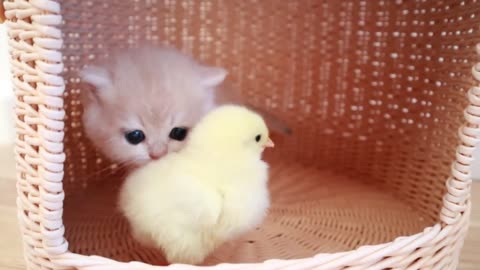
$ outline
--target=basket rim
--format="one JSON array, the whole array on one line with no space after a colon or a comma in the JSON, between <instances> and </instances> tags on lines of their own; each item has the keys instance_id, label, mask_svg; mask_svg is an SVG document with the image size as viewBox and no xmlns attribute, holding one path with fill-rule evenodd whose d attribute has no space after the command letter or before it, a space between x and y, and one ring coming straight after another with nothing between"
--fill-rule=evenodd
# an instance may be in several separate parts
<instances>
[{"instance_id":1,"label":"basket rim","mask_svg":"<svg viewBox=\"0 0 480 270\"><path fill-rule=\"evenodd\" d=\"M418 257L425 252L435 253L436 250L447 245L463 245L463 238L461 242L453 235L464 235L468 228L471 206L469 202L465 213L457 223L445 226L439 223L426 228L422 232L408 236L400 236L390 242L374 245L365 245L353 250L334 253L319 253L313 256L299 259L271 259L256 263L243 263L239 264L231 263L224 263L211 266L201 266L181 264L162 266L156 266L137 261L121 262L101 256L91 255L85 255L68 252L51 257L51 261L57 265L68 267L76 267L79 269L117 269L169 269L169 268L190 270L205 269L211 269L219 267L223 269L253 269L258 267L270 269L277 269L291 267L295 267L295 269L312 269L315 267L321 267L321 269L337 269L345 265L369 267L375 267L375 269L381 269L387 267L393 263L398 263L403 260L405 261L403 267L410 269L418 269L414 267L422 262L417 262L409 266L410 261L403 257Z\"/></svg>"}]
</instances>

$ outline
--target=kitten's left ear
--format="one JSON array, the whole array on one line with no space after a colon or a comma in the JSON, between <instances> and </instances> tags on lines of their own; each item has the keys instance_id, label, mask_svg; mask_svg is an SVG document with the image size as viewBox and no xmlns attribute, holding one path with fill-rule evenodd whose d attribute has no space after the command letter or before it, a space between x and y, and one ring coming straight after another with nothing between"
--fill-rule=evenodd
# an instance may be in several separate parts
<instances>
[{"instance_id":1,"label":"kitten's left ear","mask_svg":"<svg viewBox=\"0 0 480 270\"><path fill-rule=\"evenodd\" d=\"M228 73L226 70L220 67L213 67L201 66L200 69L200 74L202 82L202 85L208 88L212 88L217 86L222 83L225 79Z\"/></svg>"}]
</instances>

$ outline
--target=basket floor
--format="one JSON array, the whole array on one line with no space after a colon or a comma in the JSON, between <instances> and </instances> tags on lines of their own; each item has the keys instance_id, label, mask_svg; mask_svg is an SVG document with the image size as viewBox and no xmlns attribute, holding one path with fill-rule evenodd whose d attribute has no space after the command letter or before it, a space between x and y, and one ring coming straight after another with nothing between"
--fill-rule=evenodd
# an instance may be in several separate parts
<instances>
[{"instance_id":1,"label":"basket floor","mask_svg":"<svg viewBox=\"0 0 480 270\"><path fill-rule=\"evenodd\" d=\"M270 189L272 196L272 207L266 220L260 227L239 239L221 246L207 261L206 265L222 262L257 262L272 258L282 258L286 259L308 257L320 252L336 252L350 250L365 244L376 244L390 241L399 236L417 233L432 224L417 211L388 193L341 175L293 164L271 163ZM100 186L88 187L85 191L72 194L67 193L64 215L66 230L66 237L71 251L87 255L99 255L122 261L138 260L154 264L164 264L161 253L155 250L143 248L130 237L128 225L116 209L116 198L119 184L109 182Z\"/></svg>"}]
</instances>

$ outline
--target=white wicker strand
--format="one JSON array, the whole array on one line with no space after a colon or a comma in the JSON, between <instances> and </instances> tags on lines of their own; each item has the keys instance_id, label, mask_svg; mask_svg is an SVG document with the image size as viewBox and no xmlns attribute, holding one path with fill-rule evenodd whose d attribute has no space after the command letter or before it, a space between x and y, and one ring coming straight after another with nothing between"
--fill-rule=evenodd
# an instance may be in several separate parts
<instances>
[{"instance_id":1,"label":"white wicker strand","mask_svg":"<svg viewBox=\"0 0 480 270\"><path fill-rule=\"evenodd\" d=\"M64 196L61 183L58 178L63 179L63 164L65 157L63 150L63 119L55 115L63 115L63 101L59 99L51 99L28 82L41 82L49 89L55 88L55 93L63 93L64 89L63 79L60 75L63 69L61 54L57 51L61 46L61 32L57 27L61 22L61 15L50 13L59 8L59 4L48 1L16 1L5 3L6 10L6 16L10 19L7 24L9 28L22 30L10 32L12 38L9 43L12 51L24 52L20 54L12 54L12 65L16 95L24 100L15 102L17 115L24 115L23 120L17 117L16 125L20 135L26 130L23 140L18 136L16 142L18 167L28 168L28 175L19 175L18 194L30 194L17 199L20 221L25 237L26 252L30 252L29 260L45 267L54 268L53 264L49 262L47 254L38 255L38 249L53 254L64 253L67 249L66 242L63 238L64 230L61 217L57 215L41 215L51 211L57 211L62 208ZM35 109L30 104L38 105L42 110ZM37 38L44 42L36 43ZM26 64L33 61L33 66ZM22 21L31 18L30 22ZM52 116L48 113L55 110ZM39 149L34 149L33 145ZM42 245L40 249L38 243ZM26 181L27 185L22 184Z\"/></svg>"}]
</instances>

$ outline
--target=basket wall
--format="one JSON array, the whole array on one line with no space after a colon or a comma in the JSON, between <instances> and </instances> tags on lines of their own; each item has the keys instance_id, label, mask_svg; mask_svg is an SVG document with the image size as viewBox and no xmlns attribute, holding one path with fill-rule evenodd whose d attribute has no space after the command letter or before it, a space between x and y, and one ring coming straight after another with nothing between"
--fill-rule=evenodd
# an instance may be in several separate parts
<instances>
[{"instance_id":1,"label":"basket wall","mask_svg":"<svg viewBox=\"0 0 480 270\"><path fill-rule=\"evenodd\" d=\"M35 265L50 265L48 254L62 254L68 245L58 235L63 235L62 214L63 189L69 195L93 185L112 185L112 193L120 182L116 180L121 173L97 152L83 135L79 94L83 86L77 74L84 65L105 57L112 48L127 46L132 47L145 43L174 45L207 63L226 67L231 72L224 88L239 90L254 104L265 107L291 124L294 131L293 137L280 139L280 146L271 159L294 160L308 166L342 172L370 185L381 186L422 213L425 225L437 225L415 239L423 243L426 247L401 258L384 267L423 266L454 267L466 228L471 155L478 136L477 107L480 90L474 88L469 92L470 104L465 96L474 83L471 74L472 66L479 60L474 48L480 40L480 3L476 1L319 1L309 0L287 1L177 1L143 0L114 2L96 0L56 2L42 1L6 1L10 30L14 81L17 98L17 158L19 165L19 203L29 262ZM455 151L459 143L457 131L465 121L462 109L470 105L466 115L469 123L460 133L462 146ZM371 261L357 263L365 268L393 255L386 253ZM59 184L63 179L63 186L45 184L42 179ZM56 216L55 223L42 215ZM110 263L99 258L98 264Z\"/></svg>"},{"instance_id":2,"label":"basket wall","mask_svg":"<svg viewBox=\"0 0 480 270\"><path fill-rule=\"evenodd\" d=\"M67 88L65 108L67 112L66 135L66 180L69 186L84 185L103 177L92 176L92 172L103 170L106 164L85 139L81 128L79 94L82 85L77 74L79 69L98 58L108 57L109 50L115 47L167 43L182 49L207 63L226 67L230 72L225 88L238 89L254 104L267 108L291 124L296 134L283 143L278 155L319 167L347 171L375 184L383 183L408 200L416 203L422 201L421 208L437 217L441 201L457 141L455 130L463 121L462 110L466 105L465 93L472 84L471 65L478 60L474 50L479 34L479 5L474 2L462 4L458 1L353 1L292 1L285 3L274 1L152 1L125 2L113 5L100 1L66 2L62 6L65 45L63 49Z\"/></svg>"}]
</instances>

